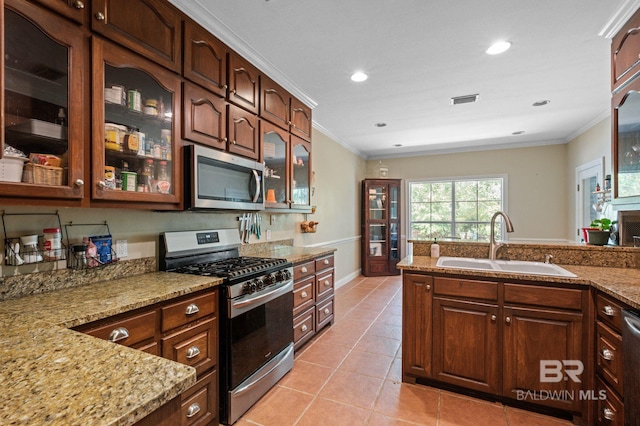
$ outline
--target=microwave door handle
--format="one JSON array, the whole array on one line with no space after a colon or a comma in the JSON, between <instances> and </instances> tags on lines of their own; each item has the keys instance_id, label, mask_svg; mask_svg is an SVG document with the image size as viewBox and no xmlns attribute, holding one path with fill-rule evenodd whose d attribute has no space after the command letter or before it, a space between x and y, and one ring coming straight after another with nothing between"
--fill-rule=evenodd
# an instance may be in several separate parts
<instances>
[{"instance_id":1,"label":"microwave door handle","mask_svg":"<svg viewBox=\"0 0 640 426\"><path fill-rule=\"evenodd\" d=\"M260 183L260 178L258 173L256 170L252 170L254 176L254 180L256 184L256 189L254 195L253 202L255 203L257 202L261 192Z\"/></svg>"}]
</instances>

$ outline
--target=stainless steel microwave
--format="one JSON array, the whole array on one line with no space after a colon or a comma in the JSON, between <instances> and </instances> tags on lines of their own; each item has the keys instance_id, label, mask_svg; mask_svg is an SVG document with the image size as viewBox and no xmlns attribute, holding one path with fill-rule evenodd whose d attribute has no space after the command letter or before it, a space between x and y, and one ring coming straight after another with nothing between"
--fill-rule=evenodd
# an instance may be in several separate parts
<instances>
[{"instance_id":1,"label":"stainless steel microwave","mask_svg":"<svg viewBox=\"0 0 640 426\"><path fill-rule=\"evenodd\" d=\"M185 146L185 208L194 210L203 209L248 210L264 210L264 164L248 159L198 145Z\"/></svg>"}]
</instances>

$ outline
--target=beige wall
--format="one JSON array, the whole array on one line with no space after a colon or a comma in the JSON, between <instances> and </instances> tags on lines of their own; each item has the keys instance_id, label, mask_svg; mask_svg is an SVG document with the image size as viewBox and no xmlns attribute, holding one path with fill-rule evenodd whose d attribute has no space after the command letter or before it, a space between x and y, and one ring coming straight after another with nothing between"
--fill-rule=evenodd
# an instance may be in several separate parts
<instances>
[{"instance_id":1,"label":"beige wall","mask_svg":"<svg viewBox=\"0 0 640 426\"><path fill-rule=\"evenodd\" d=\"M507 197L506 210L514 224L515 232L508 235L509 240L565 240L567 233L567 209L568 201L565 169L567 161L566 144L532 147L418 156L407 158L384 159L383 163L389 166L389 177L404 179L402 193L406 200L406 181L427 178L439 178L498 175L507 175ZM367 176L374 177L378 160L367 161ZM404 212L403 234L406 234L407 212Z\"/></svg>"},{"instance_id":2,"label":"beige wall","mask_svg":"<svg viewBox=\"0 0 640 426\"><path fill-rule=\"evenodd\" d=\"M294 239L294 244L300 246L336 246L336 281L340 284L359 271L359 226L358 205L359 183L364 175L365 160L346 149L323 134L314 130L312 147L313 153L312 166L315 173L315 193L311 202L318 207L315 215L308 215L308 219L320 222L316 234L301 234L300 222L306 218L303 214L261 213L263 217L262 242L266 241L266 231L271 230L271 240ZM70 222L77 224L95 223L101 224L107 221L114 240L123 239L128 241L128 259L157 256L158 235L162 231L226 228L238 228L237 213L154 212L120 209L43 208L2 206L7 213L17 213L59 212L63 227ZM55 225L55 217L41 216L5 217L9 237L40 233L44 227ZM2 276L54 269L55 264L45 263L36 265L13 267L2 266ZM105 226L85 227L76 226L68 228L71 239L77 239L84 235L93 235L105 233ZM253 235L250 243L258 242ZM61 261L59 267L65 267Z\"/></svg>"}]
</instances>

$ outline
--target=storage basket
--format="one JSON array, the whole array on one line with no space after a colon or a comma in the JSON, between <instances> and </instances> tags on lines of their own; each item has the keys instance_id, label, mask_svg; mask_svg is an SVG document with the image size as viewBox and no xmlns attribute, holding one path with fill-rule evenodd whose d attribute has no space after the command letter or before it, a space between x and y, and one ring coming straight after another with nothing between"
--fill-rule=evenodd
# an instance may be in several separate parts
<instances>
[{"instance_id":1,"label":"storage basket","mask_svg":"<svg viewBox=\"0 0 640 426\"><path fill-rule=\"evenodd\" d=\"M24 167L22 177L22 181L26 183L53 185L59 186L63 184L64 170L62 167L57 167L40 165L33 163L27 163Z\"/></svg>"},{"instance_id":2,"label":"storage basket","mask_svg":"<svg viewBox=\"0 0 640 426\"><path fill-rule=\"evenodd\" d=\"M26 159L27 158L18 157L4 156L0 161L0 181L15 182L20 182L23 174L23 169Z\"/></svg>"}]
</instances>

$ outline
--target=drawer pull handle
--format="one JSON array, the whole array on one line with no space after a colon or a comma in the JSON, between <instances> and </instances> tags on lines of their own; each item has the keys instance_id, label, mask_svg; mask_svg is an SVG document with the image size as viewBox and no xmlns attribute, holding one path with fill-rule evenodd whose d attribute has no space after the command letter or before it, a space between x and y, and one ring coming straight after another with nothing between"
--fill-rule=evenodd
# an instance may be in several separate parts
<instances>
[{"instance_id":1,"label":"drawer pull handle","mask_svg":"<svg viewBox=\"0 0 640 426\"><path fill-rule=\"evenodd\" d=\"M198 403L192 403L194 404L190 405L187 411L186 416L187 418L191 418L193 417L200 412L201 409Z\"/></svg>"},{"instance_id":2,"label":"drawer pull handle","mask_svg":"<svg viewBox=\"0 0 640 426\"><path fill-rule=\"evenodd\" d=\"M197 357L201 353L198 347L196 346L191 346L187 351L186 357L187 359L191 359Z\"/></svg>"},{"instance_id":3,"label":"drawer pull handle","mask_svg":"<svg viewBox=\"0 0 640 426\"><path fill-rule=\"evenodd\" d=\"M330 314L330 310L327 308L325 308L323 312L324 312L325 315L329 315Z\"/></svg>"},{"instance_id":4,"label":"drawer pull handle","mask_svg":"<svg viewBox=\"0 0 640 426\"><path fill-rule=\"evenodd\" d=\"M331 284L329 280L325 280L324 283L325 286L330 286Z\"/></svg>"},{"instance_id":5,"label":"drawer pull handle","mask_svg":"<svg viewBox=\"0 0 640 426\"><path fill-rule=\"evenodd\" d=\"M600 355L602 358L608 361L613 360L614 356L614 353L610 350L605 348L601 350Z\"/></svg>"},{"instance_id":6,"label":"drawer pull handle","mask_svg":"<svg viewBox=\"0 0 640 426\"><path fill-rule=\"evenodd\" d=\"M308 271L309 270L305 267L302 267L301 270L302 273L307 273Z\"/></svg>"},{"instance_id":7,"label":"drawer pull handle","mask_svg":"<svg viewBox=\"0 0 640 426\"><path fill-rule=\"evenodd\" d=\"M328 259L324 259L323 264L325 265L329 265L329 263L330 263Z\"/></svg>"},{"instance_id":8,"label":"drawer pull handle","mask_svg":"<svg viewBox=\"0 0 640 426\"><path fill-rule=\"evenodd\" d=\"M603 307L603 311L604 315L608 315L606 316L612 317L615 315L615 311L614 310L610 305L607 305Z\"/></svg>"},{"instance_id":9,"label":"drawer pull handle","mask_svg":"<svg viewBox=\"0 0 640 426\"><path fill-rule=\"evenodd\" d=\"M108 340L111 342L117 342L128 338L129 337L129 333L127 329L123 327L119 327L111 331L109 335Z\"/></svg>"},{"instance_id":10,"label":"drawer pull handle","mask_svg":"<svg viewBox=\"0 0 640 426\"><path fill-rule=\"evenodd\" d=\"M199 307L194 303L190 303L192 304L188 305L185 311L186 316L187 315L191 315L195 314L199 312Z\"/></svg>"},{"instance_id":11,"label":"drawer pull handle","mask_svg":"<svg viewBox=\"0 0 640 426\"><path fill-rule=\"evenodd\" d=\"M505 321L508 325L509 324L511 323L511 319L508 315L505 319Z\"/></svg>"},{"instance_id":12,"label":"drawer pull handle","mask_svg":"<svg viewBox=\"0 0 640 426\"><path fill-rule=\"evenodd\" d=\"M615 416L615 412L609 408L607 407L606 406L603 410L603 415L604 419L609 420L614 420Z\"/></svg>"},{"instance_id":13,"label":"drawer pull handle","mask_svg":"<svg viewBox=\"0 0 640 426\"><path fill-rule=\"evenodd\" d=\"M303 299L307 297L308 295L304 290L301 294L301 298L303 298Z\"/></svg>"},{"instance_id":14,"label":"drawer pull handle","mask_svg":"<svg viewBox=\"0 0 640 426\"><path fill-rule=\"evenodd\" d=\"M302 332L306 332L308 329L307 325L305 323L303 326L302 324L301 330Z\"/></svg>"}]
</instances>

